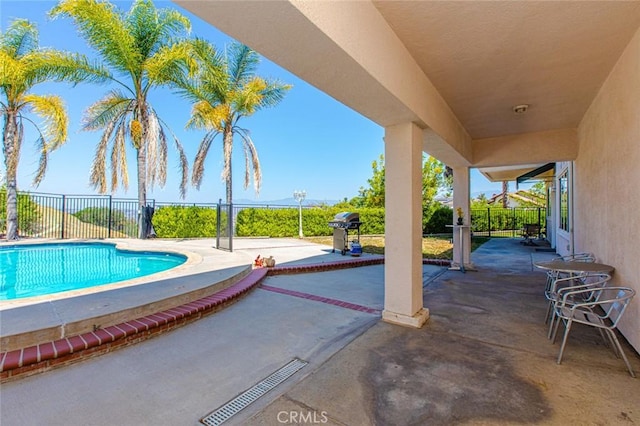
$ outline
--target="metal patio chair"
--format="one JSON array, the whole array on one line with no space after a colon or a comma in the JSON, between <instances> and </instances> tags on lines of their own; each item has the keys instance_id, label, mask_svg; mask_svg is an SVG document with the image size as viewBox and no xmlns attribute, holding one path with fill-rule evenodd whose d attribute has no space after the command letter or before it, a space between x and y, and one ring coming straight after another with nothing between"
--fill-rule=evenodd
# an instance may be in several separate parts
<instances>
[{"instance_id":1,"label":"metal patio chair","mask_svg":"<svg viewBox=\"0 0 640 426\"><path fill-rule=\"evenodd\" d=\"M565 324L565 330L557 361L560 365L571 328L573 323L578 323L594 327L606 334L612 344L614 352L617 357L622 357L631 376L635 377L634 372L624 352L616 335L616 328L626 309L636 293L634 289L626 287L609 287L598 289L595 301L588 301L571 304L570 299L580 298L582 294L593 292L593 289L587 289L571 290L563 292L562 297L555 305L555 309L558 320L553 335L554 341L560 321ZM609 295L610 291L615 292L615 297L599 297L604 292Z\"/></svg>"},{"instance_id":2,"label":"metal patio chair","mask_svg":"<svg viewBox=\"0 0 640 426\"><path fill-rule=\"evenodd\" d=\"M558 260L563 261L572 261L594 263L596 259L594 254L590 252L583 252L579 253L575 253L571 255L567 255L559 257ZM555 280L561 278L565 278L570 277L570 275L564 274L559 271L549 270L547 273L547 277L545 289L545 297L549 300L548 294ZM551 310L552 304L550 301L546 314L545 319L545 324L549 321Z\"/></svg>"},{"instance_id":3,"label":"metal patio chair","mask_svg":"<svg viewBox=\"0 0 640 426\"><path fill-rule=\"evenodd\" d=\"M549 302L547 311L549 326L548 337L551 338L556 318L556 309L553 307L564 299L565 306L573 305L577 303L593 302L597 301L600 296L602 290L611 279L611 275L602 273L587 273L568 277L555 279L549 291L544 294ZM571 292L570 296L565 299L564 294ZM577 293L573 293L577 290L584 290L588 291Z\"/></svg>"}]
</instances>

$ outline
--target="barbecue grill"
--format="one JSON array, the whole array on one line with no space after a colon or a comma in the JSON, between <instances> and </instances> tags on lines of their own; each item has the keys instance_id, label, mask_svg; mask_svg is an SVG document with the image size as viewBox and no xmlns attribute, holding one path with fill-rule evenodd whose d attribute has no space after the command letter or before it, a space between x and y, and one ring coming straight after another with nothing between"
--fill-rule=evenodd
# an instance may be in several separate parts
<instances>
[{"instance_id":1,"label":"barbecue grill","mask_svg":"<svg viewBox=\"0 0 640 426\"><path fill-rule=\"evenodd\" d=\"M358 213L342 212L336 215L333 220L328 223L329 227L333 228L333 248L332 253L339 249L343 256L349 249L348 245L349 241L349 231L352 230L357 232L357 238L352 241L359 244L360 238L360 227L363 222L360 222Z\"/></svg>"}]
</instances>

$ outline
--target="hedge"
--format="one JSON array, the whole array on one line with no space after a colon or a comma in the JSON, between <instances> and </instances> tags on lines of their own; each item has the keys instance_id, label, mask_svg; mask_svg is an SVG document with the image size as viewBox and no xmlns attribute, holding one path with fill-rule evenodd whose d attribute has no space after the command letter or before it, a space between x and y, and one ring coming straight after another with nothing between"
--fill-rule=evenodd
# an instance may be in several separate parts
<instances>
[{"instance_id":1,"label":"hedge","mask_svg":"<svg viewBox=\"0 0 640 426\"><path fill-rule=\"evenodd\" d=\"M216 237L217 221L217 213L216 208L192 206L187 207L183 206L164 206L157 208L152 219L153 226L156 233L159 238L179 238Z\"/></svg>"},{"instance_id":2,"label":"hedge","mask_svg":"<svg viewBox=\"0 0 640 426\"><path fill-rule=\"evenodd\" d=\"M295 208L266 209L262 208L244 208L238 212L236 220L236 236L245 236L298 237L299 217L299 210ZM308 236L325 236L332 235L333 230L327 224L333 220L335 215L343 211L338 208L315 207L302 209L303 235ZM362 224L360 230L362 234L384 234L384 209L374 208L363 208L358 210Z\"/></svg>"},{"instance_id":3,"label":"hedge","mask_svg":"<svg viewBox=\"0 0 640 426\"><path fill-rule=\"evenodd\" d=\"M209 207L187 206L164 206L158 208L153 218L153 223L157 236L163 238L187 238L216 237L216 209ZM299 212L297 207L284 208L244 207L238 209L235 221L235 235L241 237L256 237L260 236L275 237L298 237ZM303 232L305 236L331 236L334 230L327 225L338 213L342 213L344 209L332 207L313 207L302 209ZM368 235L385 234L385 213L383 208L360 208L355 211L359 214L362 225L360 229L361 234ZM446 206L437 209L424 227L423 233L444 233L451 231L444 226L452 222L452 210Z\"/></svg>"}]
</instances>

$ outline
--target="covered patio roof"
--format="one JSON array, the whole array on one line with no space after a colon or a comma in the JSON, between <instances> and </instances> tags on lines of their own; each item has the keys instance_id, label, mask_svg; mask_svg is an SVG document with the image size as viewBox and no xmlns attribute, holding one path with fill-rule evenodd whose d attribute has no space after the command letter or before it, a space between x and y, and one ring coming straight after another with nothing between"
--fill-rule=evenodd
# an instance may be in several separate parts
<instances>
[{"instance_id":1,"label":"covered patio roof","mask_svg":"<svg viewBox=\"0 0 640 426\"><path fill-rule=\"evenodd\" d=\"M231 2L175 0L179 4L385 128L403 122L414 122L424 129L424 150L452 166L492 167L519 164L537 164L575 159L578 147L575 130L602 84L640 24L640 2L579 1L573 2L498 2L416 1L313 2L291 1L264 2L258 1ZM514 106L529 105L525 113L514 113Z\"/></svg>"}]
</instances>

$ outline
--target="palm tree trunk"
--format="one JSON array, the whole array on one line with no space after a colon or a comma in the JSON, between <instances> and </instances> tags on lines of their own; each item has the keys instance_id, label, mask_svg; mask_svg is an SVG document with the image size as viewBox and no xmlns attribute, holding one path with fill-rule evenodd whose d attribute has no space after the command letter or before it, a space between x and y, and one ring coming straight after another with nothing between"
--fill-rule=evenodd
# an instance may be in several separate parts
<instances>
[{"instance_id":1,"label":"palm tree trunk","mask_svg":"<svg viewBox=\"0 0 640 426\"><path fill-rule=\"evenodd\" d=\"M6 240L18 240L18 219L17 196L17 167L19 154L20 142L18 139L18 131L16 114L13 111L6 113L6 123L3 136L3 150L5 162L6 176Z\"/></svg>"},{"instance_id":2,"label":"palm tree trunk","mask_svg":"<svg viewBox=\"0 0 640 426\"><path fill-rule=\"evenodd\" d=\"M146 105L143 103L139 103L140 107L138 116L142 127L142 133L139 147L137 147L137 170L138 192L138 239L147 239L146 230L146 221L144 211L147 203L146 194L147 162L147 146L148 124L148 115L146 109Z\"/></svg>"},{"instance_id":3,"label":"palm tree trunk","mask_svg":"<svg viewBox=\"0 0 640 426\"><path fill-rule=\"evenodd\" d=\"M505 208L505 210L508 206L508 181L503 181L502 184L502 200L503 208Z\"/></svg>"},{"instance_id":4,"label":"palm tree trunk","mask_svg":"<svg viewBox=\"0 0 640 426\"><path fill-rule=\"evenodd\" d=\"M223 156L224 160L223 177L225 179L226 187L226 201L227 205L232 205L232 156L233 134L232 130L231 125L227 125L224 130L223 137Z\"/></svg>"}]
</instances>

